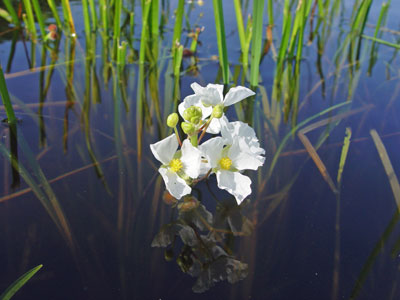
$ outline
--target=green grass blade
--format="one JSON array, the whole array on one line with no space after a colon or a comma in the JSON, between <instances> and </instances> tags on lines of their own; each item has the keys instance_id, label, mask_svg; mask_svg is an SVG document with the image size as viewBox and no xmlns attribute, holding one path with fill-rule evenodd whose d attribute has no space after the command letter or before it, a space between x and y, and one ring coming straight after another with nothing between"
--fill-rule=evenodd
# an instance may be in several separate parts
<instances>
[{"instance_id":1,"label":"green grass blade","mask_svg":"<svg viewBox=\"0 0 400 300\"><path fill-rule=\"evenodd\" d=\"M391 43L381 39L365 35L362 35L363 38L371 40L377 43L378 43L391 47L398 49L400 49L400 45L398 44Z\"/></svg>"},{"instance_id":2,"label":"green grass blade","mask_svg":"<svg viewBox=\"0 0 400 300\"><path fill-rule=\"evenodd\" d=\"M179 45L180 43L180 39L182 31L182 24L184 11L184 7L185 1L183 0L179 0L178 5L176 11L176 15L174 29L173 34L172 45L172 49L174 49L178 43Z\"/></svg>"},{"instance_id":3,"label":"green grass blade","mask_svg":"<svg viewBox=\"0 0 400 300\"><path fill-rule=\"evenodd\" d=\"M4 106L6 111L8 122L10 124L16 124L16 118L14 112L13 106L12 106L11 102L6 83L4 76L3 70L1 64L0 65L0 93L2 100Z\"/></svg>"},{"instance_id":4,"label":"green grass blade","mask_svg":"<svg viewBox=\"0 0 400 300\"><path fill-rule=\"evenodd\" d=\"M254 0L253 5L253 18L254 16L253 28L252 47L251 51L250 82L251 86L257 86L259 81L259 67L261 55L262 42L263 38L263 20L264 4L264 0Z\"/></svg>"},{"instance_id":5,"label":"green grass blade","mask_svg":"<svg viewBox=\"0 0 400 300\"><path fill-rule=\"evenodd\" d=\"M94 2L94 0L89 0L90 14L91 12L92 25L93 31L96 31L97 27L98 19L96 10L96 6Z\"/></svg>"},{"instance_id":6,"label":"green grass blade","mask_svg":"<svg viewBox=\"0 0 400 300\"><path fill-rule=\"evenodd\" d=\"M0 295L0 299L3 300L7 300L11 299L12 296L28 281L44 266L42 265L38 265L24 274L15 281L14 281L10 287L8 287L4 293Z\"/></svg>"},{"instance_id":7,"label":"green grass blade","mask_svg":"<svg viewBox=\"0 0 400 300\"><path fill-rule=\"evenodd\" d=\"M5 5L8 12L11 16L14 24L18 27L20 27L21 26L20 21L16 12L10 0L3 0L4 5Z\"/></svg>"},{"instance_id":8,"label":"green grass blade","mask_svg":"<svg viewBox=\"0 0 400 300\"><path fill-rule=\"evenodd\" d=\"M346 128L346 136L345 136L341 154L340 159L338 172L337 177L337 185L340 190L340 187L342 176L343 171L347 156L350 144L350 141L352 133L350 128Z\"/></svg>"},{"instance_id":9,"label":"green grass blade","mask_svg":"<svg viewBox=\"0 0 400 300\"><path fill-rule=\"evenodd\" d=\"M323 111L316 114L299 123L288 132L282 140L278 148L275 153L270 165L269 173L268 174L268 179L272 173L274 169L280 154L288 141L290 137L294 135L296 131L306 124L319 117L334 110L347 105L351 103L352 102L343 102L328 108Z\"/></svg>"},{"instance_id":10,"label":"green grass blade","mask_svg":"<svg viewBox=\"0 0 400 300\"><path fill-rule=\"evenodd\" d=\"M214 13L217 39L219 56L219 60L222 71L223 80L224 84L229 84L229 66L227 53L226 38L224 23L223 10L222 0L213 0Z\"/></svg>"},{"instance_id":11,"label":"green grass blade","mask_svg":"<svg viewBox=\"0 0 400 300\"><path fill-rule=\"evenodd\" d=\"M74 22L72 15L71 9L70 7L69 0L61 0L64 17L64 19L67 23L69 30L72 36L75 36L76 32Z\"/></svg>"},{"instance_id":12,"label":"green grass blade","mask_svg":"<svg viewBox=\"0 0 400 300\"><path fill-rule=\"evenodd\" d=\"M382 141L377 132L373 128L370 132L370 133L377 149L383 165L386 173L388 177L393 194L399 211L400 211L400 185L391 163L385 147L382 142Z\"/></svg>"},{"instance_id":13,"label":"green grass blade","mask_svg":"<svg viewBox=\"0 0 400 300\"><path fill-rule=\"evenodd\" d=\"M28 30L32 36L32 40L36 40L37 37L35 24L33 12L30 0L23 0L24 6L25 7L27 24L26 25Z\"/></svg>"},{"instance_id":14,"label":"green grass blade","mask_svg":"<svg viewBox=\"0 0 400 300\"><path fill-rule=\"evenodd\" d=\"M121 26L120 24L122 5L122 0L117 0L115 1L114 20L114 28L113 37L114 41L113 48L113 59L116 60L117 58L118 48L120 41ZM147 21L143 21L144 24Z\"/></svg>"},{"instance_id":15,"label":"green grass blade","mask_svg":"<svg viewBox=\"0 0 400 300\"><path fill-rule=\"evenodd\" d=\"M43 16L40 5L38 0L32 0L33 8L36 15L36 17L38 21L39 26L42 37L43 39L46 35L45 24Z\"/></svg>"},{"instance_id":16,"label":"green grass blade","mask_svg":"<svg viewBox=\"0 0 400 300\"><path fill-rule=\"evenodd\" d=\"M54 0L47 0L49 6L53 14L53 16L55 20L57 25L60 29L62 28L62 24L61 19L57 10L57 6Z\"/></svg>"}]
</instances>

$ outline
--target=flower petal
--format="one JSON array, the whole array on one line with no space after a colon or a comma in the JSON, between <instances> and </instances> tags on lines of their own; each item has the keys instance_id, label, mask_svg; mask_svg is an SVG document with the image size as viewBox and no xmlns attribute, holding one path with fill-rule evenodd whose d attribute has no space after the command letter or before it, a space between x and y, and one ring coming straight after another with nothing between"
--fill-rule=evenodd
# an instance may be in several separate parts
<instances>
[{"instance_id":1,"label":"flower petal","mask_svg":"<svg viewBox=\"0 0 400 300\"><path fill-rule=\"evenodd\" d=\"M183 164L183 169L185 173L185 174L194 179L198 177L200 173L201 157L201 151L197 148L192 145L188 139L187 139L183 142L182 149L181 147L182 153L181 160Z\"/></svg>"},{"instance_id":2,"label":"flower petal","mask_svg":"<svg viewBox=\"0 0 400 300\"><path fill-rule=\"evenodd\" d=\"M161 167L160 169L159 167L159 172L163 178L166 185L166 187L169 193L175 198L179 200L182 196L186 195L191 193L191 187L186 184L185 180L181 178L174 172L169 171L167 168Z\"/></svg>"},{"instance_id":3,"label":"flower petal","mask_svg":"<svg viewBox=\"0 0 400 300\"><path fill-rule=\"evenodd\" d=\"M226 140L227 144L232 144L234 139L238 137L243 137L245 140L249 148L251 153L258 155L265 155L265 150L259 146L260 144L256 136L254 129L247 124L240 121L233 122L229 122L225 116L220 119L221 127L221 133L222 137Z\"/></svg>"},{"instance_id":4,"label":"flower petal","mask_svg":"<svg viewBox=\"0 0 400 300\"><path fill-rule=\"evenodd\" d=\"M239 170L248 170L246 169L256 170L264 164L265 158L261 156L251 152L251 150L249 146L246 142L244 137L238 137L234 139L232 146L229 149L228 156L232 161L232 165Z\"/></svg>"},{"instance_id":5,"label":"flower petal","mask_svg":"<svg viewBox=\"0 0 400 300\"><path fill-rule=\"evenodd\" d=\"M216 134L220 133L221 129L220 119L215 119L213 118L210 123L210 124L207 129L206 132L212 134Z\"/></svg>"},{"instance_id":6,"label":"flower petal","mask_svg":"<svg viewBox=\"0 0 400 300\"><path fill-rule=\"evenodd\" d=\"M221 153L224 145L224 140L220 137L216 137L211 139L210 139L205 142L199 146L200 149L204 157L206 157L212 169L218 166L218 163L221 157Z\"/></svg>"},{"instance_id":7,"label":"flower petal","mask_svg":"<svg viewBox=\"0 0 400 300\"><path fill-rule=\"evenodd\" d=\"M208 84L207 87L202 87L198 84L194 82L191 86L192 88L195 92L196 96L200 96L201 98L201 102L205 105L210 106L214 106L218 104L222 104L223 102L223 85L213 84Z\"/></svg>"},{"instance_id":8,"label":"flower petal","mask_svg":"<svg viewBox=\"0 0 400 300\"><path fill-rule=\"evenodd\" d=\"M251 182L250 178L237 172L233 172L224 170L218 170L216 174L217 177L218 187L227 191L231 194L235 196L238 205L249 195L251 194Z\"/></svg>"},{"instance_id":9,"label":"flower petal","mask_svg":"<svg viewBox=\"0 0 400 300\"><path fill-rule=\"evenodd\" d=\"M158 160L164 164L166 165L169 164L172 159L178 148L178 142L176 137L174 133L168 137L154 144L151 144L150 147L153 154L156 158Z\"/></svg>"},{"instance_id":10,"label":"flower petal","mask_svg":"<svg viewBox=\"0 0 400 300\"><path fill-rule=\"evenodd\" d=\"M251 90L247 88L240 86L236 86L238 87L231 88L227 94L226 95L224 101L224 106L229 106L238 102L250 96L255 95L255 93Z\"/></svg>"}]
</instances>

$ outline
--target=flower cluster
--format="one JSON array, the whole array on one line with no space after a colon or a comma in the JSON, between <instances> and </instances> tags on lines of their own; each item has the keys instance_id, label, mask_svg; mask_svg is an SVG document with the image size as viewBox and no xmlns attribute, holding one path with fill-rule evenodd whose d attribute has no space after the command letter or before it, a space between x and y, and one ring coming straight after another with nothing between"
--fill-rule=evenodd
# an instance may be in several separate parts
<instances>
[{"instance_id":1,"label":"flower cluster","mask_svg":"<svg viewBox=\"0 0 400 300\"><path fill-rule=\"evenodd\" d=\"M168 192L178 200L182 197L191 193L191 186L203 178L215 173L217 178L218 187L227 191L234 196L239 205L251 192L251 179L241 173L246 170L256 170L263 165L265 151L260 146L254 130L248 125L240 121L229 122L224 113L227 107L255 94L250 89L239 86L230 89L227 94L223 97L223 85L209 84L204 88L194 82L191 86L195 94L186 97L178 107L179 113L184 120L180 125L187 137L182 143L176 127L180 117L175 113L171 114L167 120L168 127L174 128L176 133L150 146L152 153L162 164L158 171L164 179ZM211 138L203 143L199 144L206 132L221 135Z\"/></svg>"}]
</instances>

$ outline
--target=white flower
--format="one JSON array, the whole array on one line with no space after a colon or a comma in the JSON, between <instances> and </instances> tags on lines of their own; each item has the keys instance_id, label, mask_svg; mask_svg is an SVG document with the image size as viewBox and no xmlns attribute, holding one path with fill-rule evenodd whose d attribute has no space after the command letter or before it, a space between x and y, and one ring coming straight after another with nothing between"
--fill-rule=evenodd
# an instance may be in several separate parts
<instances>
[{"instance_id":1,"label":"white flower","mask_svg":"<svg viewBox=\"0 0 400 300\"><path fill-rule=\"evenodd\" d=\"M154 144L149 145L153 154L163 165L159 168L159 172L165 181L166 187L170 194L177 199L179 199L183 196L191 193L191 188L182 177L186 177L187 176L194 179L198 177L200 172L201 156L200 150L192 146L189 140L185 140L182 145L181 151L177 151L178 147L178 142L174 133L168 137Z\"/></svg>"},{"instance_id":2,"label":"white flower","mask_svg":"<svg viewBox=\"0 0 400 300\"><path fill-rule=\"evenodd\" d=\"M227 191L235 197L238 204L240 204L247 196L251 194L251 179L239 172L248 169L255 170L262 165L264 161L261 162L258 156L250 151L244 137L237 136L230 145L226 145L226 141L221 137L215 137L203 143L200 147L204 155L208 160L210 166L217 177L218 187Z\"/></svg>"},{"instance_id":3,"label":"white flower","mask_svg":"<svg viewBox=\"0 0 400 300\"><path fill-rule=\"evenodd\" d=\"M225 140L228 145L232 144L234 139L239 137L244 139L247 146L247 150L256 156L259 161L261 166L264 162L265 158L261 155L265 155L265 150L260 147L259 141L253 128L247 124L240 121L233 122L229 122L227 118L223 116L220 121L221 125L221 135Z\"/></svg>"},{"instance_id":4,"label":"white flower","mask_svg":"<svg viewBox=\"0 0 400 300\"><path fill-rule=\"evenodd\" d=\"M196 101L200 101L203 106L207 108L214 106L221 105L222 107L226 107L234 104L250 96L255 95L253 91L247 88L240 86L234 87L229 90L225 97L223 97L223 85L213 84L209 84L205 87L201 87L198 83L193 83L191 86L195 93ZM219 119L213 119L210 124L208 128L207 132L212 133L219 133L221 128L220 124ZM212 114L210 112L208 115Z\"/></svg>"}]
</instances>

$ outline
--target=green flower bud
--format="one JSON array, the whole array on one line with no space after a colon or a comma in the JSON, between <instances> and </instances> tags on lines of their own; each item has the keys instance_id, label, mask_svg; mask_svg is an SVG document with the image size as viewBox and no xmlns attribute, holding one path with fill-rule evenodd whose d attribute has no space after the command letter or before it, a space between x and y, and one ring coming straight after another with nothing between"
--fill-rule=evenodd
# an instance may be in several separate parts
<instances>
[{"instance_id":1,"label":"green flower bud","mask_svg":"<svg viewBox=\"0 0 400 300\"><path fill-rule=\"evenodd\" d=\"M224 112L224 108L223 105L217 105L213 107L212 116L214 118L220 118L222 117Z\"/></svg>"},{"instance_id":2,"label":"green flower bud","mask_svg":"<svg viewBox=\"0 0 400 300\"><path fill-rule=\"evenodd\" d=\"M191 123L194 124L198 124L200 122L201 118L199 117L192 117L190 120Z\"/></svg>"},{"instance_id":3,"label":"green flower bud","mask_svg":"<svg viewBox=\"0 0 400 300\"><path fill-rule=\"evenodd\" d=\"M193 133L195 129L195 126L194 128L193 124L185 122L182 122L181 125L181 127L184 133L189 135Z\"/></svg>"},{"instance_id":4,"label":"green flower bud","mask_svg":"<svg viewBox=\"0 0 400 300\"><path fill-rule=\"evenodd\" d=\"M202 111L200 107L192 106L191 106L184 111L183 115L184 119L193 123L197 124L199 121L202 117ZM195 122L193 122L194 120ZM196 121L197 123L195 123ZM193 121L192 120L193 118Z\"/></svg>"},{"instance_id":5,"label":"green flower bud","mask_svg":"<svg viewBox=\"0 0 400 300\"><path fill-rule=\"evenodd\" d=\"M167 125L172 128L176 127L177 124L179 120L178 114L177 113L173 113L169 115L167 119Z\"/></svg>"}]
</instances>

